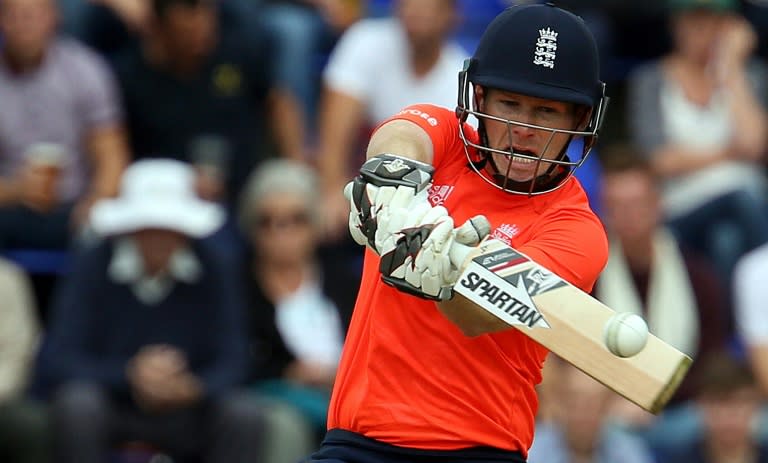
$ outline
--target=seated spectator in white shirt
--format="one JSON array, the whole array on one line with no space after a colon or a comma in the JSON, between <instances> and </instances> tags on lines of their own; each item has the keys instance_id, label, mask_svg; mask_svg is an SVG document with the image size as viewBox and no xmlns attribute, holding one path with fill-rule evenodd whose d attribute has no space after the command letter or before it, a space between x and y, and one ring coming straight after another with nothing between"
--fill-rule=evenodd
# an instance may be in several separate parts
<instances>
[{"instance_id":1,"label":"seated spectator in white shirt","mask_svg":"<svg viewBox=\"0 0 768 463\"><path fill-rule=\"evenodd\" d=\"M457 22L457 0L398 0L395 5L397 17L361 20L347 30L332 53L324 73L324 89L320 104L318 164L322 178L327 218L326 232L332 240L345 235L348 218L348 205L342 194L343 187L352 176L351 168L360 164L353 161L355 154L363 156L361 134L412 103L428 103L453 108L456 104L457 77L467 53L449 37Z\"/></svg>"}]
</instances>

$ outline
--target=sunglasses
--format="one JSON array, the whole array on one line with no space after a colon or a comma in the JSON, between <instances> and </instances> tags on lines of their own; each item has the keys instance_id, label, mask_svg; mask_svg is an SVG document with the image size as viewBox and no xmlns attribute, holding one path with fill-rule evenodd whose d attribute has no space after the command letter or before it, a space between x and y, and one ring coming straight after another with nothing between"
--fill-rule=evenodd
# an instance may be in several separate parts
<instances>
[{"instance_id":1,"label":"sunglasses","mask_svg":"<svg viewBox=\"0 0 768 463\"><path fill-rule=\"evenodd\" d=\"M262 229L285 228L300 226L306 226L310 220L309 214L305 211L298 211L300 212L271 214L264 214L259 216L256 221L257 227Z\"/></svg>"}]
</instances>

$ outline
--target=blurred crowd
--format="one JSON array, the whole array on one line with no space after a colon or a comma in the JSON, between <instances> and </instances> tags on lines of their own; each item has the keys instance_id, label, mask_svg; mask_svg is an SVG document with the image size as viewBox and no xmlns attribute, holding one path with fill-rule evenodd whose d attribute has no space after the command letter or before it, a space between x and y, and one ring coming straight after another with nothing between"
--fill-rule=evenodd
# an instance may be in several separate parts
<instances>
[{"instance_id":1,"label":"blurred crowd","mask_svg":"<svg viewBox=\"0 0 768 463\"><path fill-rule=\"evenodd\" d=\"M291 463L314 450L324 433L327 404L356 296L363 252L347 234L349 206L341 191L360 165L369 132L389 116L416 102L455 107L459 72L490 19L515 0L0 0L0 461L14 463L252 462ZM583 16L597 38L611 102L600 143L576 173L609 233L610 259L592 294L614 309L644 315L653 333L695 359L689 374L663 414L649 415L554 356L546 362L532 463L768 462L768 244L768 4L757 0L661 0L654 2L607 0L565 0L557 3Z\"/></svg>"}]
</instances>

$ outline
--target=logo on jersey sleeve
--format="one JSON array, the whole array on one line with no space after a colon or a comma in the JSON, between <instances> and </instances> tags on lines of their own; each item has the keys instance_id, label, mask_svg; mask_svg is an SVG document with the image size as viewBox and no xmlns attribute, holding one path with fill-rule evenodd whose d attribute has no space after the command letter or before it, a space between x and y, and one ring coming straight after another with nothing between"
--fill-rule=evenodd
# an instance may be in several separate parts
<instances>
[{"instance_id":1,"label":"logo on jersey sleeve","mask_svg":"<svg viewBox=\"0 0 768 463\"><path fill-rule=\"evenodd\" d=\"M407 109L400 111L399 115L403 115L407 114L419 117L427 121L428 124L433 127L437 126L439 122L438 119L423 111L416 109L410 108L412 109Z\"/></svg>"}]
</instances>

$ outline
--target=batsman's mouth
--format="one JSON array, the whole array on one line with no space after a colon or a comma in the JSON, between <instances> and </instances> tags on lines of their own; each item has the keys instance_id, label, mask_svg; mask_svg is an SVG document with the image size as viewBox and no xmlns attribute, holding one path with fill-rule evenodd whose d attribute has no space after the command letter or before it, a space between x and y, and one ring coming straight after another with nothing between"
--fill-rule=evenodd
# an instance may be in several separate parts
<instances>
[{"instance_id":1,"label":"batsman's mouth","mask_svg":"<svg viewBox=\"0 0 768 463\"><path fill-rule=\"evenodd\" d=\"M521 165L532 164L538 161L538 154L528 149L507 148L504 150L513 154L506 156L507 160L514 165ZM519 156L518 155L528 156L528 157L536 159L531 159Z\"/></svg>"},{"instance_id":2,"label":"batsman's mouth","mask_svg":"<svg viewBox=\"0 0 768 463\"><path fill-rule=\"evenodd\" d=\"M510 159L512 163L523 164L531 164L533 163L537 161L534 161L536 160L519 157L514 156Z\"/></svg>"}]
</instances>

